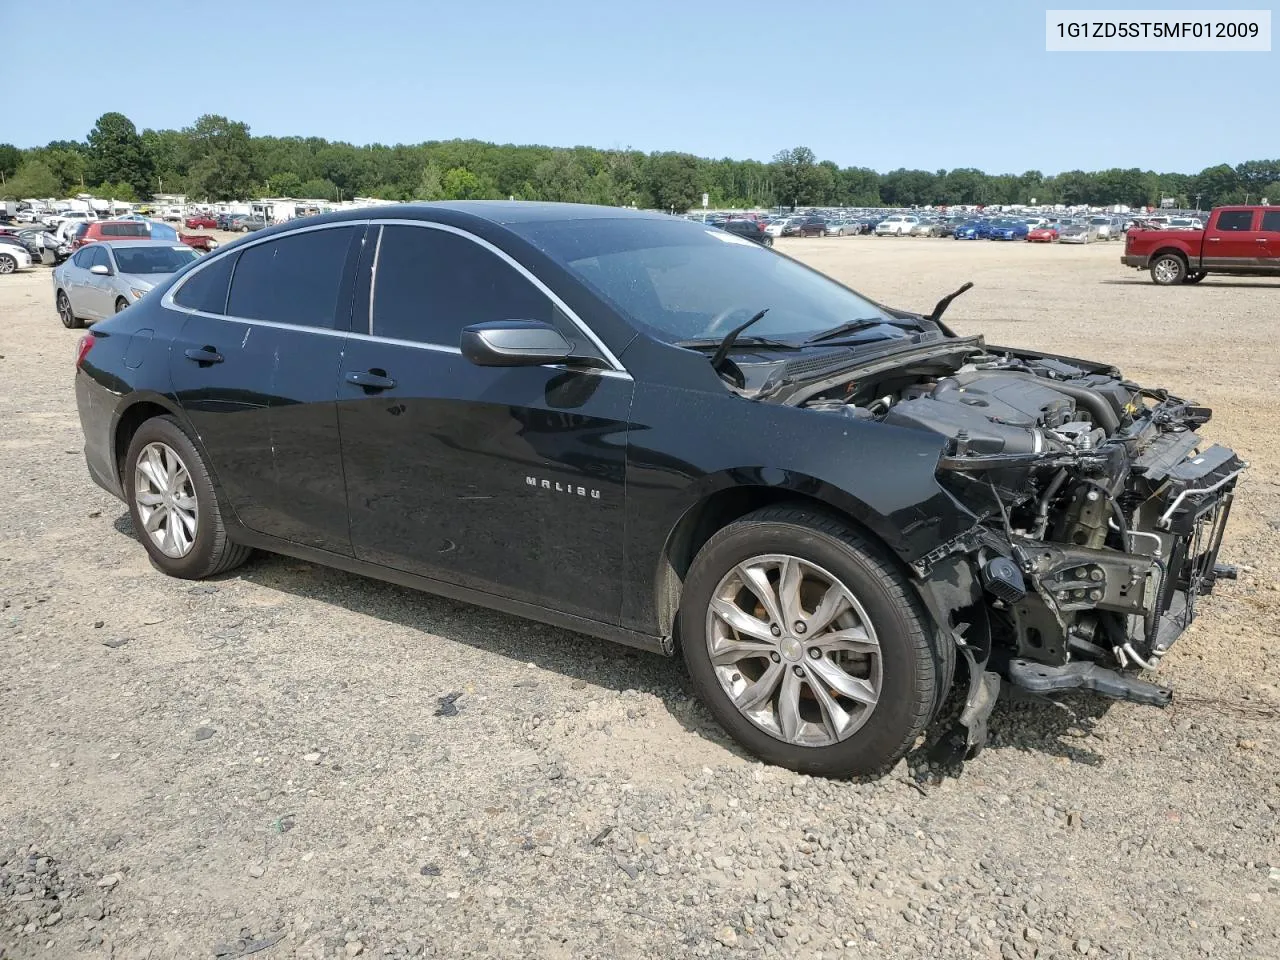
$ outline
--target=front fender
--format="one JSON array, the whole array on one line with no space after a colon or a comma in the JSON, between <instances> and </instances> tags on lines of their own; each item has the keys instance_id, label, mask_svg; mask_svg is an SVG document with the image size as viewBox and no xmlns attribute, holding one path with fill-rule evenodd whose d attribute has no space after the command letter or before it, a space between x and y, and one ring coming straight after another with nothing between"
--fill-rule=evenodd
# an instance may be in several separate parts
<instances>
[{"instance_id":1,"label":"front fender","mask_svg":"<svg viewBox=\"0 0 1280 960\"><path fill-rule=\"evenodd\" d=\"M935 472L945 441L935 434L729 395L701 394L638 383L628 447L625 566L629 587L622 618L636 629L651 630L659 620L654 605L655 585L674 530L701 506L739 490L747 504L755 491L763 502L775 502L789 494L816 502L859 523L903 563L910 564L973 527L975 517L938 484Z\"/></svg>"}]
</instances>

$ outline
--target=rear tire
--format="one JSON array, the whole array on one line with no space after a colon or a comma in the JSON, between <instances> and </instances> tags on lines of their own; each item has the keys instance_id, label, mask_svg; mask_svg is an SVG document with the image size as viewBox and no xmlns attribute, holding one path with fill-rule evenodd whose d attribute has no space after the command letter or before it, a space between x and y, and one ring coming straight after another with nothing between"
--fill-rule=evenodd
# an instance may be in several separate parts
<instances>
[{"instance_id":1,"label":"rear tire","mask_svg":"<svg viewBox=\"0 0 1280 960\"><path fill-rule=\"evenodd\" d=\"M0 275L10 274L16 272L18 266L16 258L8 254L0 254Z\"/></svg>"},{"instance_id":2,"label":"rear tire","mask_svg":"<svg viewBox=\"0 0 1280 960\"><path fill-rule=\"evenodd\" d=\"M955 646L936 630L910 584L881 549L837 519L794 506L759 509L722 529L699 550L686 579L678 616L683 658L699 696L733 738L765 762L813 775L837 777L885 773L906 753L929 723L950 686L955 671ZM764 582L777 588L773 601L783 623L777 622L747 582L768 569ZM822 626L822 604L832 593L843 598L831 608L842 611ZM785 609L787 596L796 596L800 619L791 624ZM784 589L789 568L797 587ZM736 626L720 614L727 610ZM874 693L869 705L861 698Z\"/></svg>"},{"instance_id":3,"label":"rear tire","mask_svg":"<svg viewBox=\"0 0 1280 960\"><path fill-rule=\"evenodd\" d=\"M1151 263L1149 268L1153 281L1158 285L1174 285L1181 284L1187 275L1187 265L1181 256L1173 253L1164 253L1156 257Z\"/></svg>"},{"instance_id":4,"label":"rear tire","mask_svg":"<svg viewBox=\"0 0 1280 960\"><path fill-rule=\"evenodd\" d=\"M228 571L244 563L252 553L251 548L233 543L228 537L207 464L182 426L174 417L164 416L145 421L134 434L125 458L122 480L135 531L155 566L168 575L184 579L201 579ZM162 542L164 530L170 523L187 531L169 542L178 542L177 550L167 552ZM169 475L151 466L153 453L172 471ZM169 496L164 493L166 475L175 477ZM189 523L182 523L178 510L193 515ZM157 533L148 533L148 520ZM149 476L156 476L159 482L151 482ZM188 539L185 551L179 552Z\"/></svg>"}]
</instances>

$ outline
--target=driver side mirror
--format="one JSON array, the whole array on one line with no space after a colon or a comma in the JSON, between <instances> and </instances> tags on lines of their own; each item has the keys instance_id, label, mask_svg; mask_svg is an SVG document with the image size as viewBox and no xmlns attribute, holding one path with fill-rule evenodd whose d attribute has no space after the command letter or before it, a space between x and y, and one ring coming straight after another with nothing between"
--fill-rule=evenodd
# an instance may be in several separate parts
<instances>
[{"instance_id":1,"label":"driver side mirror","mask_svg":"<svg viewBox=\"0 0 1280 960\"><path fill-rule=\"evenodd\" d=\"M90 273L99 276L107 276L111 275L111 270L107 265L97 264L90 267Z\"/></svg>"},{"instance_id":2,"label":"driver side mirror","mask_svg":"<svg viewBox=\"0 0 1280 960\"><path fill-rule=\"evenodd\" d=\"M463 329L460 342L461 353L469 361L480 366L532 366L565 362L572 357L573 345L550 323L532 320L504 320L473 324Z\"/></svg>"}]
</instances>

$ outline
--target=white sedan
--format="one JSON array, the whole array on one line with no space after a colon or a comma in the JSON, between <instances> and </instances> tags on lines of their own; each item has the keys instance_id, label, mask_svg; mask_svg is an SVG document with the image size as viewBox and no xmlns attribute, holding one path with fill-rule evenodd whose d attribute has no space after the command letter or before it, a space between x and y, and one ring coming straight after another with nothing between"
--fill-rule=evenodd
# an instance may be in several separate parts
<instances>
[{"instance_id":1,"label":"white sedan","mask_svg":"<svg viewBox=\"0 0 1280 960\"><path fill-rule=\"evenodd\" d=\"M905 236L910 235L913 227L920 223L920 218L913 215L891 215L879 223L875 229L875 235L880 236Z\"/></svg>"},{"instance_id":2,"label":"white sedan","mask_svg":"<svg viewBox=\"0 0 1280 960\"><path fill-rule=\"evenodd\" d=\"M19 270L31 268L32 264L32 258L25 247L17 243L0 243L0 275L13 273Z\"/></svg>"}]
</instances>

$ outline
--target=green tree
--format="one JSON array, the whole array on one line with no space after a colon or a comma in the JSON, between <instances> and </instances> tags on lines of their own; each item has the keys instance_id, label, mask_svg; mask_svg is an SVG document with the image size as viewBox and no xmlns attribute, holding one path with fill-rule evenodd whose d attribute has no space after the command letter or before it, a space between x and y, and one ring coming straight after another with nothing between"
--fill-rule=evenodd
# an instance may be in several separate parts
<instances>
[{"instance_id":1,"label":"green tree","mask_svg":"<svg viewBox=\"0 0 1280 960\"><path fill-rule=\"evenodd\" d=\"M442 174L438 166L433 162L428 162L423 168L417 185L412 195L413 199L425 201L434 201L444 199L445 193L442 183Z\"/></svg>"},{"instance_id":2,"label":"green tree","mask_svg":"<svg viewBox=\"0 0 1280 960\"><path fill-rule=\"evenodd\" d=\"M247 125L218 115L202 115L192 127L184 129L186 140L184 160L188 171L188 192L200 198L221 200L242 199L250 195L255 181L253 162L253 150Z\"/></svg>"},{"instance_id":3,"label":"green tree","mask_svg":"<svg viewBox=\"0 0 1280 960\"><path fill-rule=\"evenodd\" d=\"M812 150L806 147L800 146L788 150L784 150L775 155L772 163L774 179L774 188L778 202L793 208L800 204L812 204L820 202L813 197L819 185L815 182L814 171L816 157Z\"/></svg>"},{"instance_id":4,"label":"green tree","mask_svg":"<svg viewBox=\"0 0 1280 960\"><path fill-rule=\"evenodd\" d=\"M103 183L80 192L86 192L95 197L107 200L111 199L128 202L134 202L140 199L131 184L122 181L117 183Z\"/></svg>"},{"instance_id":5,"label":"green tree","mask_svg":"<svg viewBox=\"0 0 1280 960\"><path fill-rule=\"evenodd\" d=\"M1192 192L1200 195L1200 204L1207 209L1212 206L1232 203L1242 200L1246 192L1235 169L1226 164L1220 164L1203 170L1192 179Z\"/></svg>"},{"instance_id":6,"label":"green tree","mask_svg":"<svg viewBox=\"0 0 1280 960\"><path fill-rule=\"evenodd\" d=\"M698 175L698 165L696 157L686 154L670 152L653 155L650 159L647 172L647 189L654 206L661 210L673 210L678 213L685 212L699 203L702 190Z\"/></svg>"},{"instance_id":7,"label":"green tree","mask_svg":"<svg viewBox=\"0 0 1280 960\"><path fill-rule=\"evenodd\" d=\"M29 198L44 199L57 196L62 192L57 178L47 164L37 160L30 160L23 164L0 188L0 195L7 199L25 199Z\"/></svg>"},{"instance_id":8,"label":"green tree","mask_svg":"<svg viewBox=\"0 0 1280 960\"><path fill-rule=\"evenodd\" d=\"M150 187L152 165L141 138L132 122L120 112L108 112L99 117L94 127L88 134L88 162L87 175L94 182L127 182L139 193L147 193Z\"/></svg>"},{"instance_id":9,"label":"green tree","mask_svg":"<svg viewBox=\"0 0 1280 960\"><path fill-rule=\"evenodd\" d=\"M468 169L461 167L456 167L446 171L442 179L442 185L446 198L459 200L478 199L483 198L483 189L480 179Z\"/></svg>"},{"instance_id":10,"label":"green tree","mask_svg":"<svg viewBox=\"0 0 1280 960\"><path fill-rule=\"evenodd\" d=\"M286 193L282 190L280 195L311 199L320 199L331 200L338 199L339 188L330 180L323 178L313 178L299 183L294 193Z\"/></svg>"},{"instance_id":11,"label":"green tree","mask_svg":"<svg viewBox=\"0 0 1280 960\"><path fill-rule=\"evenodd\" d=\"M11 144L0 144L0 184L15 173L23 161L23 154L19 149Z\"/></svg>"}]
</instances>

